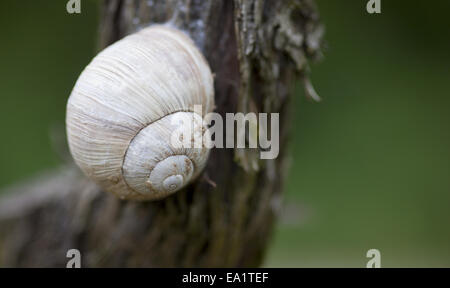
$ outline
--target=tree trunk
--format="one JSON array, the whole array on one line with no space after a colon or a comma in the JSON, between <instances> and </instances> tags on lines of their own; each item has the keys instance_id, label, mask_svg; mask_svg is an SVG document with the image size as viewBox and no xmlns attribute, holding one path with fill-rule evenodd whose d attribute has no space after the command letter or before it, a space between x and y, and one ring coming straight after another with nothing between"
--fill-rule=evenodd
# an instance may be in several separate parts
<instances>
[{"instance_id":1,"label":"tree trunk","mask_svg":"<svg viewBox=\"0 0 450 288\"><path fill-rule=\"evenodd\" d=\"M273 0L223 0L219 1L187 0L144 0L140 1L108 0L103 3L99 46L104 47L148 24L169 22L188 33L205 55L215 76L216 111L224 116L226 112L253 112L280 113L280 154L275 160L260 160L258 149L213 149L206 169L196 182L165 200L154 202L122 201L105 192L88 180L71 164L57 172L16 188L0 200L0 266L29 267L66 267L66 252L73 248L81 251L82 267L253 267L261 264L272 230L275 218L281 206L281 195L288 157L286 150L291 86L297 74L306 79L307 59L319 56L322 31L315 7L310 0L277 1ZM316 97L307 80L306 92Z\"/></svg>"}]
</instances>

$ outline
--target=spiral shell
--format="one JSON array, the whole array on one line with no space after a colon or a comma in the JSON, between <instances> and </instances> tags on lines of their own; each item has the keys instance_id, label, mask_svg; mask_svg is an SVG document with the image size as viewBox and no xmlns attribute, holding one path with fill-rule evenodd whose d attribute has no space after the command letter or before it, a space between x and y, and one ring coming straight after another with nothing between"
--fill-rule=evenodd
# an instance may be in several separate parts
<instances>
[{"instance_id":1,"label":"spiral shell","mask_svg":"<svg viewBox=\"0 0 450 288\"><path fill-rule=\"evenodd\" d=\"M200 173L208 158L209 150L203 146L186 148L174 146L171 140L175 131L186 128L192 128L192 137L202 135L206 129L201 114L194 110L194 105L201 105L202 115L212 111L214 106L213 77L207 62L189 37L175 29L164 26L154 25L124 38L100 52L82 72L68 100L66 122L69 147L75 161L85 174L107 190L124 199L151 200L166 197L186 185Z\"/></svg>"}]
</instances>

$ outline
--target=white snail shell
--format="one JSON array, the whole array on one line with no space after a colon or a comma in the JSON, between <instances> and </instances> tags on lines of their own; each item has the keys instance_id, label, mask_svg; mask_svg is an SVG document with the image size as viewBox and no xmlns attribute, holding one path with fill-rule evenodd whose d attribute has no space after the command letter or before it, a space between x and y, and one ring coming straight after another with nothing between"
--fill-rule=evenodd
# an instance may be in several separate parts
<instances>
[{"instance_id":1,"label":"white snail shell","mask_svg":"<svg viewBox=\"0 0 450 288\"><path fill-rule=\"evenodd\" d=\"M194 132L201 135L206 129L201 115L194 112L194 105L201 105L203 115L213 110L214 100L213 77L206 60L189 37L176 29L160 25L154 25L124 38L100 52L84 70L77 81L68 101L66 121L68 139L70 150L77 164L85 174L107 190L123 199L152 200L166 197L186 185L200 173L208 158L209 150L203 146L199 148L178 148L171 145L171 136L175 130L190 124Z\"/></svg>"}]
</instances>

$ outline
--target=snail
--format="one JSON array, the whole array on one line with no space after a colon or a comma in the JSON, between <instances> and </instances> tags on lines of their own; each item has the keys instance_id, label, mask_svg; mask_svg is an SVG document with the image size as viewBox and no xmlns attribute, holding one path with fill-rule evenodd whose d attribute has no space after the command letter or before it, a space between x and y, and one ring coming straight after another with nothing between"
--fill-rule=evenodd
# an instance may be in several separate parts
<instances>
[{"instance_id":1,"label":"snail","mask_svg":"<svg viewBox=\"0 0 450 288\"><path fill-rule=\"evenodd\" d=\"M212 111L214 106L213 76L208 64L202 54L189 37L181 31L164 25L152 25L122 39L101 51L88 65L79 76L68 100L66 116L66 128L70 151L76 163L86 175L97 183L105 190L114 194L122 199L145 200L154 200L163 198L177 191L188 184L200 174L208 159L209 151L204 145L186 148L173 145L171 141L176 130L192 128L195 133L204 133L206 126L202 116ZM201 111L193 109L201 104Z\"/></svg>"}]
</instances>

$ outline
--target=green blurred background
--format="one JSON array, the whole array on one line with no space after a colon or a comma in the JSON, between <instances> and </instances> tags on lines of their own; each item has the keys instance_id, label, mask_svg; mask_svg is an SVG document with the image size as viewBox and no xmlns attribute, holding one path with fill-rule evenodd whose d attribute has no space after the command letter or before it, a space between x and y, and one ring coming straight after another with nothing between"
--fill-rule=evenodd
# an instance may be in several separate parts
<instances>
[{"instance_id":1,"label":"green blurred background","mask_svg":"<svg viewBox=\"0 0 450 288\"><path fill-rule=\"evenodd\" d=\"M365 10L367 0L351 1L317 0L326 29L327 46L324 61L312 66L312 80L323 101L319 104L306 101L301 87L296 85L294 101L296 106L292 146L293 159L286 191L285 208L276 230L266 263L270 267L341 267L348 266L365 267L367 250L374 248L381 250L381 266L450 266L450 88L450 24L448 20L450 1L442 0L430 1L382 0L382 15L368 15ZM0 189L61 164L52 136L63 130L66 100L79 73L95 54L98 16L98 1L82 0L82 15L68 15L65 10L66 1L4 0L0 3L0 126Z\"/></svg>"}]
</instances>

